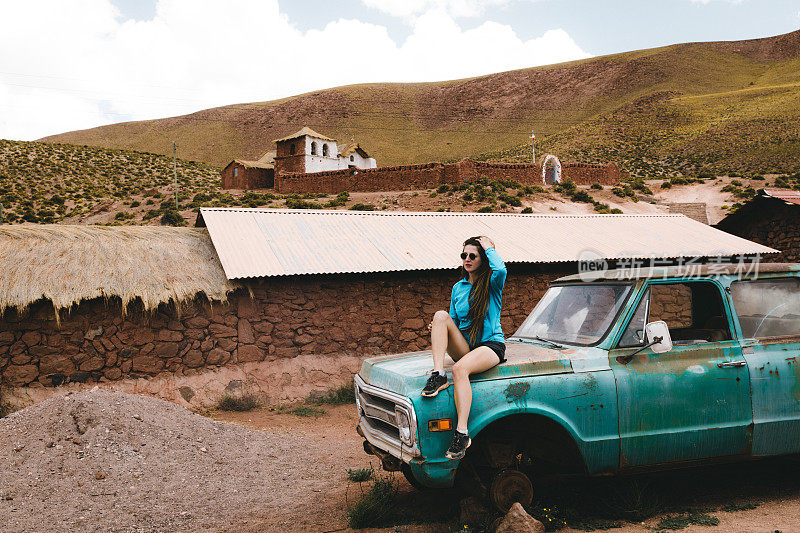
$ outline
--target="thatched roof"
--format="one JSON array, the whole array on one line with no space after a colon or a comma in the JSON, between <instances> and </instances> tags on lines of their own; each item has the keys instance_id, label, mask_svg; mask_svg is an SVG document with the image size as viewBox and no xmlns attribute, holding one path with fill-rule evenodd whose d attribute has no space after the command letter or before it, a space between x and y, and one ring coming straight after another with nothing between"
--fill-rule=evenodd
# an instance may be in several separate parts
<instances>
[{"instance_id":1,"label":"thatched roof","mask_svg":"<svg viewBox=\"0 0 800 533\"><path fill-rule=\"evenodd\" d=\"M304 136L308 136L326 141L336 142L335 139L330 138L321 134L306 126L300 130L288 136L278 139L274 140L275 143L282 142L295 139Z\"/></svg>"},{"instance_id":2,"label":"thatched roof","mask_svg":"<svg viewBox=\"0 0 800 533\"><path fill-rule=\"evenodd\" d=\"M273 164L257 161L239 160L237 159L232 162L238 164L246 168L253 168L270 169L275 168Z\"/></svg>"},{"instance_id":3,"label":"thatched roof","mask_svg":"<svg viewBox=\"0 0 800 533\"><path fill-rule=\"evenodd\" d=\"M128 303L140 298L146 310L153 310L161 303L187 301L202 293L211 300L225 300L228 293L240 286L227 280L206 229L140 226L119 227L53 225L21 225L17 226L0 226L0 270L3 274L0 284L0 313L7 308L23 309L41 298L50 299L56 309L68 308L84 299L121 297L124 310Z\"/></svg>"},{"instance_id":4,"label":"thatched roof","mask_svg":"<svg viewBox=\"0 0 800 533\"><path fill-rule=\"evenodd\" d=\"M348 157L351 153L356 152L364 158L368 158L370 157L366 151L357 143L351 142L346 145L339 155L341 157Z\"/></svg>"},{"instance_id":5,"label":"thatched roof","mask_svg":"<svg viewBox=\"0 0 800 533\"><path fill-rule=\"evenodd\" d=\"M258 156L260 157L256 160L260 163L266 163L272 165L274 164L275 157L277 154L276 150L269 150Z\"/></svg>"}]
</instances>

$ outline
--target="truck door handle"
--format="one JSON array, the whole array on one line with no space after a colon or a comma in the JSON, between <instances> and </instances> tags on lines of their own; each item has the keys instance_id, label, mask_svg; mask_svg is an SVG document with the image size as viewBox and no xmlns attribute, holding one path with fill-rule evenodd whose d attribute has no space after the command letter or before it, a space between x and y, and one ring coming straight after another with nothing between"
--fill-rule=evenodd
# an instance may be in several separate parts
<instances>
[{"instance_id":1,"label":"truck door handle","mask_svg":"<svg viewBox=\"0 0 800 533\"><path fill-rule=\"evenodd\" d=\"M746 361L735 361L731 362L727 362L717 363L718 368L725 368L742 367L747 365Z\"/></svg>"}]
</instances>

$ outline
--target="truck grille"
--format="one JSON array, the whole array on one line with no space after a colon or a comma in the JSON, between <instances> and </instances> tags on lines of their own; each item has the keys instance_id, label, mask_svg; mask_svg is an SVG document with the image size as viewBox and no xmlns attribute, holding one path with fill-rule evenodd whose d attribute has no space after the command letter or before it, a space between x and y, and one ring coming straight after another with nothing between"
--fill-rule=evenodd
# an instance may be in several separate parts
<instances>
[{"instance_id":1,"label":"truck grille","mask_svg":"<svg viewBox=\"0 0 800 533\"><path fill-rule=\"evenodd\" d=\"M359 417L362 428L372 444L391 452L403 450L414 455L418 453L415 444L409 447L401 442L400 431L397 424L396 408L408 413L411 422L412 442L416 442L416 421L413 408L407 398L391 392L367 384L357 375L355 379L355 392L358 403Z\"/></svg>"},{"instance_id":2,"label":"truck grille","mask_svg":"<svg viewBox=\"0 0 800 533\"><path fill-rule=\"evenodd\" d=\"M367 423L374 429L382 433L393 440L399 441L399 432L396 421L395 408L395 402L389 400L375 395L367 393L358 387L357 392L362 416L366 418Z\"/></svg>"}]
</instances>

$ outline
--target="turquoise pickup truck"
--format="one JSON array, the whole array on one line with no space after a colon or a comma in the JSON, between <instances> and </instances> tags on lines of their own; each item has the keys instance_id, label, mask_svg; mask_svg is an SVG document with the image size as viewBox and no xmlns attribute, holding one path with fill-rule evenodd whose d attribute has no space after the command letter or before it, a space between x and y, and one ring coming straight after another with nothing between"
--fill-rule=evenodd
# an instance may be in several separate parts
<instances>
[{"instance_id":1,"label":"turquoise pickup truck","mask_svg":"<svg viewBox=\"0 0 800 533\"><path fill-rule=\"evenodd\" d=\"M607 270L590 276L576 275L557 279L516 332L507 339L507 362L472 378L473 399L468 428L473 442L461 462L444 458L456 419L451 386L433 399L419 396L432 367L430 351L367 358L355 379L356 402L365 451L379 457L385 470L400 471L417 487L447 487L459 482L484 494L502 510L515 501L530 502L537 477L566 474L601 475L800 453L800 264L714 264L632 270Z\"/></svg>"}]
</instances>

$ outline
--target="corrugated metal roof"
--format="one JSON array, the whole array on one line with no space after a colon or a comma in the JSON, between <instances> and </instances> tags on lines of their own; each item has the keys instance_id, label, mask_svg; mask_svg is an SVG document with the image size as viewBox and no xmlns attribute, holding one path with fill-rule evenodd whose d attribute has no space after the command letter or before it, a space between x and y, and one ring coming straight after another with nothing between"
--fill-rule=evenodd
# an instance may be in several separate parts
<instances>
[{"instance_id":1,"label":"corrugated metal roof","mask_svg":"<svg viewBox=\"0 0 800 533\"><path fill-rule=\"evenodd\" d=\"M795 204L800 205L800 191L780 189L765 189L764 193L768 196L782 200L786 201L787 203L791 203Z\"/></svg>"},{"instance_id":2,"label":"corrugated metal roof","mask_svg":"<svg viewBox=\"0 0 800 533\"><path fill-rule=\"evenodd\" d=\"M459 256L463 241L470 236L487 235L493 239L503 259L508 263L568 262L578 260L581 253L590 250L603 259L658 257L662 258L771 253L775 250L710 227L682 215L544 215L453 213L373 212L228 208L203 208L197 223L206 225L228 279L285 275L401 271L406 270L449 269L460 266Z\"/></svg>"}]
</instances>

